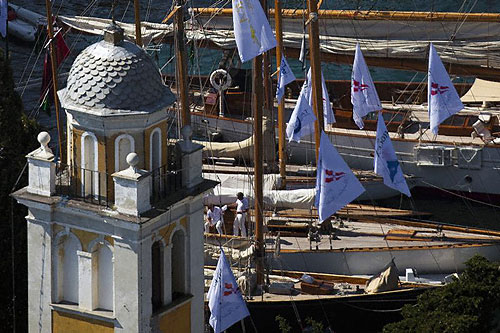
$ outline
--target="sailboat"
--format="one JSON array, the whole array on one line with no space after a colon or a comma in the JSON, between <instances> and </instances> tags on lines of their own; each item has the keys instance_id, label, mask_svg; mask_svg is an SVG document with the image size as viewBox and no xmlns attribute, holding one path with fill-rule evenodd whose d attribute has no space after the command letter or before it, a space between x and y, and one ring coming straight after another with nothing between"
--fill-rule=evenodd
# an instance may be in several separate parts
<instances>
[{"instance_id":1,"label":"sailboat","mask_svg":"<svg viewBox=\"0 0 500 333\"><path fill-rule=\"evenodd\" d=\"M451 65L451 72L460 75L473 75L492 79L498 78L499 64L494 56L475 49L473 58L470 52L472 46L471 35L481 38L488 47L496 48L498 44L498 34L486 32L500 28L494 21L496 14L431 13L381 12L364 12L354 13L334 11L319 11L319 18L326 21L319 40L323 59L344 63L352 61L356 40L367 50L367 63L386 67L426 71L425 61L415 60L425 58L428 40L432 40L446 64ZM441 125L439 135L435 136L426 130L429 122L425 105L407 103L408 97L414 97L409 101L418 101L423 91L426 84L400 85L390 87L387 83L380 94L383 98L384 118L390 122L389 129L397 153L400 159L404 172L421 178L420 186L433 190L453 191L489 200L500 194L500 179L497 175L500 147L494 133L500 130L498 124L498 109L478 107L478 100ZM344 102L349 100L349 91L338 82L332 92L337 96L344 96L336 109L337 123L324 128L334 144L351 167L364 170L370 169L373 164L371 146L374 139L374 119L368 118L366 130L357 130L352 121L352 113ZM228 141L237 141L247 138L251 127L248 121L241 119L241 106L235 113L227 104L242 105L242 103L226 103L225 117L207 114L207 104L192 114L193 125L202 129L220 133ZM228 49L233 47L229 9L217 10L199 8L193 10L199 23L204 29L202 34L193 34L192 38L213 47ZM296 31L301 16L299 12L287 11L284 18L285 44L290 55L294 55L299 51L301 32ZM314 163L313 144L311 138L298 144L288 145L290 160L296 163ZM416 41L403 38L417 31ZM459 18L464 25L457 31L456 22ZM345 24L346 20L353 20L355 28ZM389 35L381 41L375 33ZM334 47L341 38L343 47ZM244 101L246 92L242 92L239 97ZM463 84L462 89L469 88L471 84ZM451 31L456 32L450 42ZM480 135L484 129L487 135ZM224 36L224 44L219 40Z\"/></svg>"}]
</instances>

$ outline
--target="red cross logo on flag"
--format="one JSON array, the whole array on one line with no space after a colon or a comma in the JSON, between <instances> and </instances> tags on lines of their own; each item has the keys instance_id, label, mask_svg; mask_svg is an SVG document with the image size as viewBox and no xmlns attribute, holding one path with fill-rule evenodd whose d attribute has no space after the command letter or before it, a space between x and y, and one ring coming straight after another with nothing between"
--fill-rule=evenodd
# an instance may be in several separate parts
<instances>
[{"instance_id":1,"label":"red cross logo on flag","mask_svg":"<svg viewBox=\"0 0 500 333\"><path fill-rule=\"evenodd\" d=\"M367 89L369 86L365 84L360 84L360 82L355 80L353 80L353 91L356 92L362 91Z\"/></svg>"},{"instance_id":2,"label":"red cross logo on flag","mask_svg":"<svg viewBox=\"0 0 500 333\"><path fill-rule=\"evenodd\" d=\"M224 290L223 295L224 296L228 296L234 293L236 291L233 288L232 284L230 283L224 283L225 289L227 290Z\"/></svg>"},{"instance_id":3,"label":"red cross logo on flag","mask_svg":"<svg viewBox=\"0 0 500 333\"><path fill-rule=\"evenodd\" d=\"M447 86L440 86L438 85L440 84L432 82L434 83L431 83L431 95L434 95L432 96L439 94L437 93L442 94L448 91L449 87Z\"/></svg>"},{"instance_id":4,"label":"red cross logo on flag","mask_svg":"<svg viewBox=\"0 0 500 333\"><path fill-rule=\"evenodd\" d=\"M332 182L333 181L337 181L346 175L345 174L344 172L334 172L331 170L326 169L325 171L326 175L325 182L328 183Z\"/></svg>"}]
</instances>

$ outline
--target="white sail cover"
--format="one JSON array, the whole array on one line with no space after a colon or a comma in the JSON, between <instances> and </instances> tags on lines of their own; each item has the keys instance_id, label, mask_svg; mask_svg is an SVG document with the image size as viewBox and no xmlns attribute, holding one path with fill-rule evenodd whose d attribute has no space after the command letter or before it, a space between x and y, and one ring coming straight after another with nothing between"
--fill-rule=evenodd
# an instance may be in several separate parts
<instances>
[{"instance_id":1,"label":"white sail cover","mask_svg":"<svg viewBox=\"0 0 500 333\"><path fill-rule=\"evenodd\" d=\"M454 114L462 110L464 107L457 92L432 43L430 44L429 59L428 86L428 110L430 121L430 127L432 132L436 135L438 134L438 125Z\"/></svg>"},{"instance_id":2,"label":"white sail cover","mask_svg":"<svg viewBox=\"0 0 500 333\"><path fill-rule=\"evenodd\" d=\"M375 173L383 177L384 184L394 189L399 191L409 197L411 196L410 192L403 173L395 152L393 145L388 132L381 112L379 112L378 117L377 129L375 145L374 168Z\"/></svg>"},{"instance_id":3,"label":"white sail cover","mask_svg":"<svg viewBox=\"0 0 500 333\"><path fill-rule=\"evenodd\" d=\"M322 222L339 210L354 200L366 190L364 188L332 144L326 134L322 131L319 152L319 158L317 166L316 193L316 200L315 205L318 209L319 219Z\"/></svg>"},{"instance_id":4,"label":"white sail cover","mask_svg":"<svg viewBox=\"0 0 500 333\"><path fill-rule=\"evenodd\" d=\"M421 60L427 57L429 40L432 40L439 52L443 61L458 64L500 68L500 21L475 21L461 20L459 25L456 20L441 20L437 18L432 21L408 18L400 18L389 16L385 19L348 19L333 15L326 17L321 17L322 27L320 33L320 51L326 53L351 56L355 51L357 42L364 48L364 57L408 59ZM185 29L189 38L209 40L222 48L235 48L234 34L232 30L232 21L231 16L202 14L197 16L197 21L204 27L196 26L194 30ZM303 27L301 18L283 18L283 47L300 50L303 37ZM274 20L271 16L270 23L274 27Z\"/></svg>"},{"instance_id":5,"label":"white sail cover","mask_svg":"<svg viewBox=\"0 0 500 333\"><path fill-rule=\"evenodd\" d=\"M232 0L234 33L239 55L242 62L250 60L268 50L275 47L277 43L271 28L260 3L256 0Z\"/></svg>"},{"instance_id":6,"label":"white sail cover","mask_svg":"<svg viewBox=\"0 0 500 333\"><path fill-rule=\"evenodd\" d=\"M364 125L362 117L366 116L369 112L377 111L382 109L381 103L376 90L368 68L365 61L361 50L359 44L357 44L353 65L351 80L351 102L353 106L353 118L358 127L362 129Z\"/></svg>"}]
</instances>

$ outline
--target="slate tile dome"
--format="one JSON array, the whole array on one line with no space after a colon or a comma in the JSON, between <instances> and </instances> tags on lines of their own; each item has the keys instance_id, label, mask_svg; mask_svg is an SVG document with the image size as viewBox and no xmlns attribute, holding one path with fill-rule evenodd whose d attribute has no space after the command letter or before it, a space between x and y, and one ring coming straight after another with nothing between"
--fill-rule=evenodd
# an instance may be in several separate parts
<instances>
[{"instance_id":1,"label":"slate tile dome","mask_svg":"<svg viewBox=\"0 0 500 333\"><path fill-rule=\"evenodd\" d=\"M61 102L64 108L105 115L114 115L126 113L145 112L154 112L174 103L175 97L169 88L163 84L159 70L150 57L140 48L131 42L120 40L115 43L103 40L88 47L77 56L70 70L66 87L61 94Z\"/></svg>"}]
</instances>

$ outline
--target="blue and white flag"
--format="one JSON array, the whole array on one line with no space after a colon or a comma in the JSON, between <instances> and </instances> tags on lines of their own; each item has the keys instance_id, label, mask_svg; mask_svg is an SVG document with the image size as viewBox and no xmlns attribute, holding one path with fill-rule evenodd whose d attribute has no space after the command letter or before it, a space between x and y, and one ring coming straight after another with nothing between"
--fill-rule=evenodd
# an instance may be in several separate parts
<instances>
[{"instance_id":1,"label":"blue and white flag","mask_svg":"<svg viewBox=\"0 0 500 333\"><path fill-rule=\"evenodd\" d=\"M230 267L224 252L221 247L221 254L207 295L209 307L211 313L209 321L215 333L220 333L232 326L235 323L250 315Z\"/></svg>"},{"instance_id":2,"label":"blue and white flag","mask_svg":"<svg viewBox=\"0 0 500 333\"><path fill-rule=\"evenodd\" d=\"M5 38L7 34L7 25L8 13L8 9L7 0L0 0L0 34Z\"/></svg>"},{"instance_id":3,"label":"blue and white flag","mask_svg":"<svg viewBox=\"0 0 500 333\"><path fill-rule=\"evenodd\" d=\"M375 173L383 177L384 183L387 186L399 191L409 197L412 196L411 195L395 152L381 112L379 112L375 145L374 168Z\"/></svg>"},{"instance_id":4,"label":"blue and white flag","mask_svg":"<svg viewBox=\"0 0 500 333\"><path fill-rule=\"evenodd\" d=\"M364 59L362 52L358 43L356 47L351 79L351 102L353 106L353 118L355 122L360 129L364 128L364 123L362 117L366 116L370 112L382 110L382 107L376 90L368 68Z\"/></svg>"},{"instance_id":5,"label":"blue and white flag","mask_svg":"<svg viewBox=\"0 0 500 333\"><path fill-rule=\"evenodd\" d=\"M233 14L234 33L239 55L242 62L250 60L266 51L275 47L277 43L271 28L265 14L259 1L255 0L232 0Z\"/></svg>"},{"instance_id":6,"label":"blue and white flag","mask_svg":"<svg viewBox=\"0 0 500 333\"><path fill-rule=\"evenodd\" d=\"M294 141L300 142L301 138L307 135L314 133L314 123L316 120L314 113L310 105L307 96L309 95L308 91L311 89L307 79L303 85L295 107L293 111L289 121L287 125L286 132L289 142Z\"/></svg>"},{"instance_id":7,"label":"blue and white flag","mask_svg":"<svg viewBox=\"0 0 500 333\"><path fill-rule=\"evenodd\" d=\"M285 90L285 86L290 83L294 81L296 78L286 60L285 56L283 54L282 57L279 70L278 83L277 89L276 96L278 103L278 104L281 103L282 97L284 96Z\"/></svg>"},{"instance_id":8,"label":"blue and white flag","mask_svg":"<svg viewBox=\"0 0 500 333\"><path fill-rule=\"evenodd\" d=\"M322 86L323 111L324 124L331 124L336 122L334 115L329 98L328 90L327 90L323 74L321 72ZM309 68L307 76L307 80L309 87L308 93L308 97L309 104L312 108L312 100L311 75L311 68Z\"/></svg>"},{"instance_id":9,"label":"blue and white flag","mask_svg":"<svg viewBox=\"0 0 500 333\"><path fill-rule=\"evenodd\" d=\"M316 189L315 206L317 207L320 221L322 222L339 210L362 194L365 190L361 184L332 144L326 134L322 131L321 137L317 170Z\"/></svg>"},{"instance_id":10,"label":"blue and white flag","mask_svg":"<svg viewBox=\"0 0 500 333\"><path fill-rule=\"evenodd\" d=\"M443 64L432 43L430 44L428 78L428 110L430 121L430 127L432 132L436 135L438 134L438 125L454 114L462 110L464 107L455 88L450 79Z\"/></svg>"}]
</instances>

